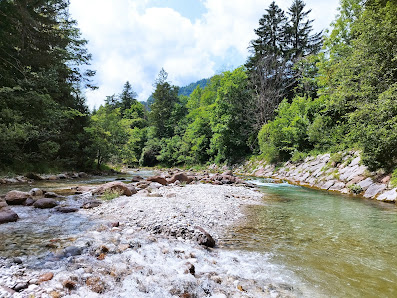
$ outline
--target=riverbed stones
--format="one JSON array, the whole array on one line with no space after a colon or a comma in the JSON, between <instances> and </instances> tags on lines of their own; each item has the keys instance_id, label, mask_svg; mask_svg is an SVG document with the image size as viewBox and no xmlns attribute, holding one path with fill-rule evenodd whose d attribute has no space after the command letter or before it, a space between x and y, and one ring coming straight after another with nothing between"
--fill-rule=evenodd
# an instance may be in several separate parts
<instances>
[{"instance_id":1,"label":"riverbed stones","mask_svg":"<svg viewBox=\"0 0 397 298\"><path fill-rule=\"evenodd\" d=\"M21 205L25 203L26 199L31 197L29 193L15 190L11 190L13 191L8 192L5 197L6 201L9 205Z\"/></svg>"},{"instance_id":2,"label":"riverbed stones","mask_svg":"<svg viewBox=\"0 0 397 298\"><path fill-rule=\"evenodd\" d=\"M131 196L132 194L131 190L127 187L127 185L119 181L113 181L115 182L110 182L102 185L95 189L92 193L95 194L104 194L105 192L112 191L116 191L120 193L120 195L122 195Z\"/></svg>"},{"instance_id":3,"label":"riverbed stones","mask_svg":"<svg viewBox=\"0 0 397 298\"><path fill-rule=\"evenodd\" d=\"M6 202L2 200L0 200L0 224L17 221L19 217L18 216L14 211L9 208Z\"/></svg>"},{"instance_id":4,"label":"riverbed stones","mask_svg":"<svg viewBox=\"0 0 397 298\"><path fill-rule=\"evenodd\" d=\"M53 279L54 275L54 273L50 272L46 272L48 273L45 273L41 275L40 276L38 280L39 283L45 282L50 280Z\"/></svg>"},{"instance_id":5,"label":"riverbed stones","mask_svg":"<svg viewBox=\"0 0 397 298\"><path fill-rule=\"evenodd\" d=\"M36 208L43 209L47 209L55 207L59 204L58 203L55 199L49 198L42 198L40 199L39 199L32 205Z\"/></svg>"},{"instance_id":6,"label":"riverbed stones","mask_svg":"<svg viewBox=\"0 0 397 298\"><path fill-rule=\"evenodd\" d=\"M61 206L59 206L55 208L55 210L61 213L71 213L76 212L80 209L75 207Z\"/></svg>"}]
</instances>

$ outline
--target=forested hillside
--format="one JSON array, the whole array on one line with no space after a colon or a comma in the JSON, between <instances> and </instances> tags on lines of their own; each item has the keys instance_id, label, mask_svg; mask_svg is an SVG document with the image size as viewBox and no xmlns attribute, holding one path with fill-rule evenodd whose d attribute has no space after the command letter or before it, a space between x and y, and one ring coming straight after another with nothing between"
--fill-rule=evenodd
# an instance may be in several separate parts
<instances>
[{"instance_id":1,"label":"forested hillside","mask_svg":"<svg viewBox=\"0 0 397 298\"><path fill-rule=\"evenodd\" d=\"M89 81L92 71L82 71L81 66L89 62L90 57L85 48L86 41L80 38L79 32L67 15L67 6L64 1L47 2L37 1L34 7L17 5L20 1L0 1L0 49L1 53L0 66L0 128L1 132L0 159L2 169L17 169L21 163L55 163L76 167L94 163L100 166L106 162L150 166L161 164L167 166L218 163L234 164L256 154L270 162L302 159L308 154L337 151L353 148L362 151L364 162L373 169L383 168L390 172L397 164L397 2L381 0L341 0L339 13L328 32L313 32L312 25L314 16L302 0L293 0L288 10L284 11L273 2L265 10L255 31L257 37L249 43L250 54L245 65L182 89L169 83L166 71L161 70L155 82L150 111L136 99L133 82L126 82L120 94L107 97L105 104L89 114L80 91Z\"/></svg>"}]
</instances>

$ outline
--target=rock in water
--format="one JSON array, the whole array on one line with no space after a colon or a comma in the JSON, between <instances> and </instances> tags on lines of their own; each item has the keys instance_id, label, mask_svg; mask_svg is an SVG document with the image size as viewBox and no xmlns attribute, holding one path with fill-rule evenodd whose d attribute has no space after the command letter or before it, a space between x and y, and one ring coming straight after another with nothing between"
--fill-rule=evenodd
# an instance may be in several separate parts
<instances>
[{"instance_id":1,"label":"rock in water","mask_svg":"<svg viewBox=\"0 0 397 298\"><path fill-rule=\"evenodd\" d=\"M5 197L6 201L9 205L21 205L25 203L26 199L30 198L30 194L29 193L20 191L13 190L9 192L8 192Z\"/></svg>"},{"instance_id":2,"label":"rock in water","mask_svg":"<svg viewBox=\"0 0 397 298\"><path fill-rule=\"evenodd\" d=\"M12 210L8 207L7 203L3 201L0 201L0 224L10 222L15 222L19 218L17 214Z\"/></svg>"},{"instance_id":3,"label":"rock in water","mask_svg":"<svg viewBox=\"0 0 397 298\"><path fill-rule=\"evenodd\" d=\"M56 200L49 198L44 198L37 200L33 205L34 207L42 209L52 208L58 205L58 202Z\"/></svg>"},{"instance_id":4,"label":"rock in water","mask_svg":"<svg viewBox=\"0 0 397 298\"><path fill-rule=\"evenodd\" d=\"M43 196L44 192L40 189L38 188L34 188L30 190L29 193L32 196Z\"/></svg>"},{"instance_id":5,"label":"rock in water","mask_svg":"<svg viewBox=\"0 0 397 298\"><path fill-rule=\"evenodd\" d=\"M106 192L107 191L118 191L120 194L121 195L131 196L132 194L131 190L127 187L127 185L123 183L118 181L113 181L115 182L110 182L102 185L97 188L93 191L93 194L102 194Z\"/></svg>"},{"instance_id":6,"label":"rock in water","mask_svg":"<svg viewBox=\"0 0 397 298\"><path fill-rule=\"evenodd\" d=\"M195 227L196 233L196 240L198 243L199 244L207 247L211 247L211 248L215 246L215 241L211 235L202 228L197 226Z\"/></svg>"}]
</instances>

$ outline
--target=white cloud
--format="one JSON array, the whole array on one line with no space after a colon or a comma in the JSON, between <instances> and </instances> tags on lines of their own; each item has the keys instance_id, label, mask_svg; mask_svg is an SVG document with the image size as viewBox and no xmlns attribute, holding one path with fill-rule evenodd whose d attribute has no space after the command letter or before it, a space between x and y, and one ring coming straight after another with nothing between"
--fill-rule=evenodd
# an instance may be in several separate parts
<instances>
[{"instance_id":1,"label":"white cloud","mask_svg":"<svg viewBox=\"0 0 397 298\"><path fill-rule=\"evenodd\" d=\"M153 90L152 85L160 69L164 67L173 83L177 85L185 85L193 81L213 75L231 51L240 58L235 61L230 61L231 65L242 62L248 54L247 48L250 40L254 38L254 30L257 26L260 17L272 0L202 0L207 12L201 16L196 16L194 22L173 9L150 7L150 0L119 0L115 1L99 0L71 0L70 10L73 18L77 19L84 37L89 40L88 49L93 55L92 68L97 70L96 80L100 90L87 92L87 102L90 107L101 105L106 96L121 92L123 84L129 79L140 100L146 100ZM314 8L311 17L320 20L315 23L316 31L325 28L333 18L338 1L319 1L311 0L306 2L308 8ZM287 9L291 1L276 1L281 8Z\"/></svg>"}]
</instances>

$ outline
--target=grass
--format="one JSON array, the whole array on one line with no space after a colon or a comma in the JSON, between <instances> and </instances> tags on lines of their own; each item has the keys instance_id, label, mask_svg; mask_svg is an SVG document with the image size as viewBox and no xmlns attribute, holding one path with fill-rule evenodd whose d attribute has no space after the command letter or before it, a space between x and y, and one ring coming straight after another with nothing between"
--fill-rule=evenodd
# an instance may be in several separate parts
<instances>
[{"instance_id":1,"label":"grass","mask_svg":"<svg viewBox=\"0 0 397 298\"><path fill-rule=\"evenodd\" d=\"M110 201L120 196L121 196L121 192L119 190L115 189L111 190L108 190L104 192L105 193L101 196L101 200L102 199L106 201Z\"/></svg>"}]
</instances>

